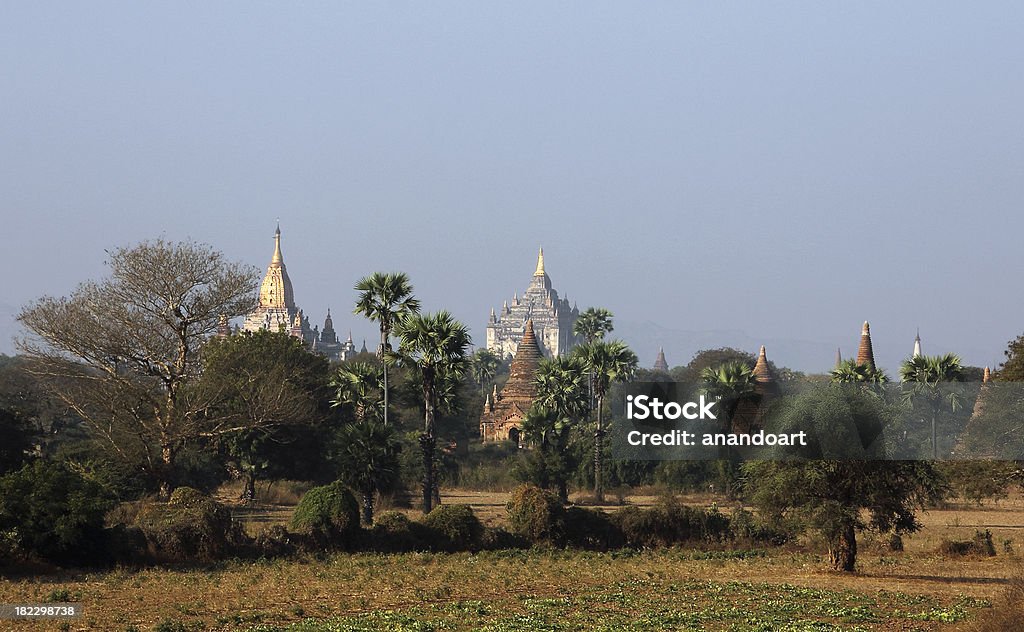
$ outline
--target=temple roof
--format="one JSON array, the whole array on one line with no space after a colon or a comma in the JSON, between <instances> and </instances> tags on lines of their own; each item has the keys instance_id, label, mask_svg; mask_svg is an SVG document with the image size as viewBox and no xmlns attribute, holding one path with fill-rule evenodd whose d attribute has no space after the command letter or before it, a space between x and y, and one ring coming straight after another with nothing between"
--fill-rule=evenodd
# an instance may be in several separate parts
<instances>
[{"instance_id":1,"label":"temple roof","mask_svg":"<svg viewBox=\"0 0 1024 632\"><path fill-rule=\"evenodd\" d=\"M857 355L857 364L869 366L871 369L875 368L875 363L870 335L870 328L869 324L866 320L863 325L860 342Z\"/></svg>"},{"instance_id":2,"label":"temple roof","mask_svg":"<svg viewBox=\"0 0 1024 632\"><path fill-rule=\"evenodd\" d=\"M259 306L266 308L284 308L290 310L295 310L294 298L292 285L286 269L281 251L281 233L279 225L275 232L275 246L271 261L268 267L267 272L261 284L259 298Z\"/></svg>"},{"instance_id":3,"label":"temple roof","mask_svg":"<svg viewBox=\"0 0 1024 632\"><path fill-rule=\"evenodd\" d=\"M764 345L761 345L759 353L753 372L754 377L757 382L767 383L773 380L766 357L766 350Z\"/></svg>"},{"instance_id":4,"label":"temple roof","mask_svg":"<svg viewBox=\"0 0 1024 632\"><path fill-rule=\"evenodd\" d=\"M666 358L664 352L663 347L660 347L656 360L653 366L654 370L664 371L668 371L669 369Z\"/></svg>"},{"instance_id":5,"label":"temple roof","mask_svg":"<svg viewBox=\"0 0 1024 632\"><path fill-rule=\"evenodd\" d=\"M537 342L532 319L526 322L525 332L510 366L510 376L500 396L504 400L512 398L532 400L536 396L537 388L535 382L535 377L540 361L543 357Z\"/></svg>"}]
</instances>

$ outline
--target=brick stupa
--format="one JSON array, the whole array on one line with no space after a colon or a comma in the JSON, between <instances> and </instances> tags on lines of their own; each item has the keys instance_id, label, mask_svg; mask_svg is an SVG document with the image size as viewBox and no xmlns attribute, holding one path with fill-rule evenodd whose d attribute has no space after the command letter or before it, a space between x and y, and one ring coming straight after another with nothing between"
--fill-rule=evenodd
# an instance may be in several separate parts
<instances>
[{"instance_id":1,"label":"brick stupa","mask_svg":"<svg viewBox=\"0 0 1024 632\"><path fill-rule=\"evenodd\" d=\"M532 319L527 321L524 333L510 367L510 377L500 393L495 389L486 401L480 423L480 433L484 442L511 441L521 444L520 427L537 394L536 375L540 361L543 356L537 342Z\"/></svg>"}]
</instances>

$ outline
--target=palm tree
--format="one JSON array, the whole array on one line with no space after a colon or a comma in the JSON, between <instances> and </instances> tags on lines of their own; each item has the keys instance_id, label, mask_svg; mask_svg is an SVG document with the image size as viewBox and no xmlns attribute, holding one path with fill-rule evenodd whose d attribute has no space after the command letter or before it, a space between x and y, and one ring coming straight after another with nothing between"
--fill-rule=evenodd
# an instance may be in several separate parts
<instances>
[{"instance_id":1,"label":"palm tree","mask_svg":"<svg viewBox=\"0 0 1024 632\"><path fill-rule=\"evenodd\" d=\"M569 439L572 431L586 415L589 409L587 367L578 355L543 360L540 364L535 378L538 390L534 403L525 420L522 429L527 438L538 445L543 456L545 476L551 460L557 460L552 473L560 498L564 502L568 501L566 461L568 456ZM548 458L548 453L554 454L554 458Z\"/></svg>"},{"instance_id":2,"label":"palm tree","mask_svg":"<svg viewBox=\"0 0 1024 632\"><path fill-rule=\"evenodd\" d=\"M610 333L613 329L613 325L612 321L613 315L610 311L604 308L600 308L590 307L580 314L573 326L573 333L582 338L585 344L591 344L599 340L603 339L606 333Z\"/></svg>"},{"instance_id":3,"label":"palm tree","mask_svg":"<svg viewBox=\"0 0 1024 632\"><path fill-rule=\"evenodd\" d=\"M466 327L445 310L432 314L408 313L396 323L394 331L400 342L396 357L403 364L417 369L420 375L425 409L424 430L420 438L424 465L423 498L424 513L429 513L432 507L434 479L435 418L440 394L450 390L444 386L455 382L454 378L464 375L466 368L466 351L472 341Z\"/></svg>"},{"instance_id":4,"label":"palm tree","mask_svg":"<svg viewBox=\"0 0 1024 632\"><path fill-rule=\"evenodd\" d=\"M355 288L360 294L353 313L362 315L379 324L381 339L377 354L383 364L383 423L388 424L389 387L387 366L384 361L391 350L389 339L396 323L406 314L419 312L420 302L412 296L413 288L406 273L384 273L376 272L358 281Z\"/></svg>"},{"instance_id":5,"label":"palm tree","mask_svg":"<svg viewBox=\"0 0 1024 632\"><path fill-rule=\"evenodd\" d=\"M398 453L400 448L392 426L387 426L377 419L361 419L342 427L337 436L337 450L336 455L342 480L361 495L363 521L368 525L373 523L374 501L377 492L391 489L397 481L399 472Z\"/></svg>"},{"instance_id":6,"label":"palm tree","mask_svg":"<svg viewBox=\"0 0 1024 632\"><path fill-rule=\"evenodd\" d=\"M751 400L756 394L756 382L752 367L743 361L730 361L722 364L717 367L705 367L700 375L704 392L711 397L719 399L719 407L723 412L723 430L729 431L738 408L743 401Z\"/></svg>"},{"instance_id":7,"label":"palm tree","mask_svg":"<svg viewBox=\"0 0 1024 632\"><path fill-rule=\"evenodd\" d=\"M493 380L501 366L501 360L496 354L485 348L476 351L471 357L469 361L469 368L470 374L475 384L480 388L482 393L485 389L485 385L489 383Z\"/></svg>"},{"instance_id":8,"label":"palm tree","mask_svg":"<svg viewBox=\"0 0 1024 632\"><path fill-rule=\"evenodd\" d=\"M589 307L579 315L573 326L573 334L583 339L584 344L592 344L603 339L605 335L613 330L613 315L611 311L605 308ZM594 405L594 398L593 375L588 375L588 385L590 402L588 406L592 409Z\"/></svg>"},{"instance_id":9,"label":"palm tree","mask_svg":"<svg viewBox=\"0 0 1024 632\"><path fill-rule=\"evenodd\" d=\"M924 400L928 404L931 414L931 439L933 460L938 458L936 419L940 403L943 398L940 388L940 384L964 381L963 370L960 358L954 354L949 353L939 356L915 356L903 362L900 369L901 380L904 386L903 401L912 405L915 400ZM956 391L949 391L945 397L952 411L956 412L961 406L961 397Z\"/></svg>"},{"instance_id":10,"label":"palm tree","mask_svg":"<svg viewBox=\"0 0 1024 632\"><path fill-rule=\"evenodd\" d=\"M355 418L361 422L368 418L367 412L377 414L380 402L377 391L380 385L381 372L380 368L367 362L352 362L342 364L331 379L330 386L335 392L335 396L331 403L332 407L347 405L353 408Z\"/></svg>"},{"instance_id":11,"label":"palm tree","mask_svg":"<svg viewBox=\"0 0 1024 632\"><path fill-rule=\"evenodd\" d=\"M883 370L866 364L858 364L855 359L848 359L836 366L830 373L830 381L834 384L855 384L863 386L878 386L886 383L890 380Z\"/></svg>"},{"instance_id":12,"label":"palm tree","mask_svg":"<svg viewBox=\"0 0 1024 632\"><path fill-rule=\"evenodd\" d=\"M625 343L616 340L610 342L598 341L578 347L578 353L591 375L597 411L597 423L594 435L594 468L595 480L594 494L597 502L603 502L603 438L605 434L603 415L603 404L612 383L618 381L626 381L634 375L638 365L638 357Z\"/></svg>"}]
</instances>

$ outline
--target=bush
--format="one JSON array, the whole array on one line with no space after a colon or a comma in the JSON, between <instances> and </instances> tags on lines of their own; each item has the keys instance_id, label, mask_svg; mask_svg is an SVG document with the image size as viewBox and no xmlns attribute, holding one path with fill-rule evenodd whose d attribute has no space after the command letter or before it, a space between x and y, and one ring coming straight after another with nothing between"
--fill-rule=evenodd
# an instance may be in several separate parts
<instances>
[{"instance_id":1,"label":"bush","mask_svg":"<svg viewBox=\"0 0 1024 632\"><path fill-rule=\"evenodd\" d=\"M335 482L325 486L315 487L304 494L295 510L290 525L292 530L309 538L313 544L320 547L349 545L359 529L359 507L352 493L340 482Z\"/></svg>"},{"instance_id":2,"label":"bush","mask_svg":"<svg viewBox=\"0 0 1024 632\"><path fill-rule=\"evenodd\" d=\"M730 519L713 507L706 511L687 506L675 497L666 497L659 500L655 507L646 510L633 507L627 507L615 513L612 521L621 531L626 542L631 546L642 548L667 547L690 542L722 542L732 538L732 527Z\"/></svg>"},{"instance_id":3,"label":"bush","mask_svg":"<svg viewBox=\"0 0 1024 632\"><path fill-rule=\"evenodd\" d=\"M296 552L296 544L291 535L285 527L281 525L272 525L261 530L257 535L254 544L256 552L259 556L268 558L281 557L291 555Z\"/></svg>"},{"instance_id":4,"label":"bush","mask_svg":"<svg viewBox=\"0 0 1024 632\"><path fill-rule=\"evenodd\" d=\"M431 546L431 540L437 537L425 525L411 520L404 514L394 511L382 513L376 516L373 528L371 532L371 548L376 551L387 552L405 552L430 550Z\"/></svg>"},{"instance_id":5,"label":"bush","mask_svg":"<svg viewBox=\"0 0 1024 632\"><path fill-rule=\"evenodd\" d=\"M614 519L629 544L635 547L648 548L670 546L684 542L702 540L704 516L701 511L684 505L674 497L662 498L655 507L645 510L633 507L628 507L615 513Z\"/></svg>"},{"instance_id":6,"label":"bush","mask_svg":"<svg viewBox=\"0 0 1024 632\"><path fill-rule=\"evenodd\" d=\"M468 505L441 505L432 510L424 519L424 525L435 531L441 537L436 548L451 551L478 550L483 532L483 526Z\"/></svg>"},{"instance_id":7,"label":"bush","mask_svg":"<svg viewBox=\"0 0 1024 632\"><path fill-rule=\"evenodd\" d=\"M101 486L60 464L39 460L0 478L0 539L7 544L0 544L0 548L9 549L8 556L24 554L33 555L54 562L94 562L102 558L104 516L113 504Z\"/></svg>"},{"instance_id":8,"label":"bush","mask_svg":"<svg viewBox=\"0 0 1024 632\"><path fill-rule=\"evenodd\" d=\"M116 564L137 564L145 561L148 555L148 543L144 532L138 527L130 525L119 524L104 530L105 549L109 562Z\"/></svg>"},{"instance_id":9,"label":"bush","mask_svg":"<svg viewBox=\"0 0 1024 632\"><path fill-rule=\"evenodd\" d=\"M729 538L735 540L749 544L758 543L780 546L794 539L796 534L782 526L767 522L742 507L737 506L729 517Z\"/></svg>"},{"instance_id":10,"label":"bush","mask_svg":"<svg viewBox=\"0 0 1024 632\"><path fill-rule=\"evenodd\" d=\"M991 532L988 530L984 531L976 531L973 540L959 541L943 540L939 548L939 552L948 556L966 556L970 555L979 556L995 556L996 552L992 539Z\"/></svg>"},{"instance_id":11,"label":"bush","mask_svg":"<svg viewBox=\"0 0 1024 632\"><path fill-rule=\"evenodd\" d=\"M497 550L524 549L530 547L530 542L525 538L498 527L485 527L481 540L481 548L485 550Z\"/></svg>"},{"instance_id":12,"label":"bush","mask_svg":"<svg viewBox=\"0 0 1024 632\"><path fill-rule=\"evenodd\" d=\"M538 487L527 485L516 488L512 493L507 506L508 523L512 532L525 538L532 542L556 542L563 536L560 532L563 507L557 496Z\"/></svg>"},{"instance_id":13,"label":"bush","mask_svg":"<svg viewBox=\"0 0 1024 632\"><path fill-rule=\"evenodd\" d=\"M193 488L182 487L175 490L166 504L155 503L142 508L135 522L144 534L152 554L158 559L173 561L207 561L221 558L231 553L244 542L245 537L239 524L235 523L226 507Z\"/></svg>"},{"instance_id":14,"label":"bush","mask_svg":"<svg viewBox=\"0 0 1024 632\"><path fill-rule=\"evenodd\" d=\"M602 511L585 509L578 507L569 507L562 513L561 522L562 544L577 548L604 551L620 548L625 545L625 539L622 532L612 519Z\"/></svg>"}]
</instances>

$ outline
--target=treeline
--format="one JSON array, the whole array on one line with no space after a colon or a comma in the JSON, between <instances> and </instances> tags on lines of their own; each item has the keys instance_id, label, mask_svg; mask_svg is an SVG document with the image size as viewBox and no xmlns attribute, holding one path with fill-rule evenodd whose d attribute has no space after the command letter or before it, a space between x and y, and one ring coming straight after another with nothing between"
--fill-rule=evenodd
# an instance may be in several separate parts
<instances>
[{"instance_id":1,"label":"treeline","mask_svg":"<svg viewBox=\"0 0 1024 632\"><path fill-rule=\"evenodd\" d=\"M483 348L471 354L467 328L445 311L424 315L405 273L375 273L359 281L354 311L378 324L381 336L377 350L333 366L284 331L226 334L223 324L254 309L257 271L229 262L206 245L157 241L111 251L108 278L83 284L67 298L44 297L23 308L19 318L29 334L21 343L22 356L0 359L0 562L36 557L60 563L217 558L241 552L268 555L336 547L457 549L541 542L595 549L705 541L782 541L810 528L825 536L835 567L851 571L856 561L856 533L868 529L899 535L917 530L916 509L943 501L951 489L974 499L1000 496L1020 469L1015 463L964 463L829 461L744 463L728 454L713 462L611 461L606 440L609 404L628 380L695 382L723 402L727 430L743 410L757 424L764 393L754 374L755 356L729 348L700 351L688 365L665 372L639 370L636 356L623 342L605 339L614 329L610 311L594 307L582 313L574 331L585 342L568 355L541 361L536 379L537 398L522 423L519 443L479 444L478 421L487 394L507 379L507 365ZM872 367L846 363L825 376L807 376L769 364L781 394L774 405L781 428L792 420L865 438L891 422L892 406L920 407L924 421L901 435L938 450L935 428L960 404L944 398L935 385L967 379L974 373L951 355L909 360L901 369L905 398L889 402L876 391L889 377ZM241 500L253 501L262 483L282 479L308 481L318 486L303 497L290 526L250 540L210 494L228 481L241 481ZM647 511L628 507L610 516L568 505L573 490L579 502L606 503L606 492L649 485L669 492L709 490L757 507L759 516L692 509L671 500ZM524 482L534 485L514 494L508 533L481 528L469 509L440 505L442 486L512 488ZM414 522L398 514L376 515L382 497L392 506L419 507L425 519ZM1012 376L1019 363L1020 340L1013 342L997 379ZM794 385L808 381L853 384L853 388L802 391Z\"/></svg>"}]
</instances>

